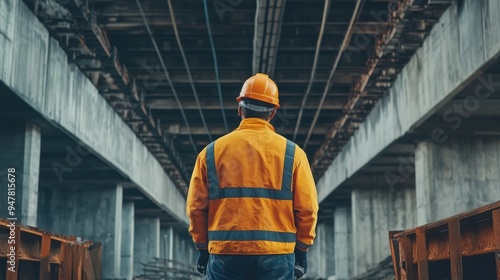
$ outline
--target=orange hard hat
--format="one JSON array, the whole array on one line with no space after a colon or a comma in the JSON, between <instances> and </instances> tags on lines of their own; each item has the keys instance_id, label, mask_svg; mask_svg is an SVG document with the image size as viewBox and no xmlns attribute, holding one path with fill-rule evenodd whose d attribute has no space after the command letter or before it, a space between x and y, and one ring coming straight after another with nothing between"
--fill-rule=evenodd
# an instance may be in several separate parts
<instances>
[{"instance_id":1,"label":"orange hard hat","mask_svg":"<svg viewBox=\"0 0 500 280\"><path fill-rule=\"evenodd\" d=\"M256 100L274 105L275 108L280 108L278 96L279 95L277 86L273 80L269 78L267 74L258 73L245 81L242 88L239 97L235 99L239 102L244 98Z\"/></svg>"}]
</instances>

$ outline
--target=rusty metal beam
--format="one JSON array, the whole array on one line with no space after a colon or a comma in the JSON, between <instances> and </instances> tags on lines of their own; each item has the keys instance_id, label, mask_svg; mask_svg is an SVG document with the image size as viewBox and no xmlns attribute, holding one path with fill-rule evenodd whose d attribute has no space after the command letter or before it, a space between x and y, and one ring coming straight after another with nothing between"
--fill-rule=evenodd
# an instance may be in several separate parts
<instances>
[{"instance_id":1,"label":"rusty metal beam","mask_svg":"<svg viewBox=\"0 0 500 280\"><path fill-rule=\"evenodd\" d=\"M347 48L350 42L353 35L353 28L360 15L364 5L365 0L357 0L356 5L354 9L350 23L343 40L339 51L336 57L325 88L321 99L320 104L310 127L308 135L304 142L303 149L306 149L312 130L316 124L320 114L322 106L327 95L333 83L333 78L338 66L343 53Z\"/></svg>"},{"instance_id":2,"label":"rusty metal beam","mask_svg":"<svg viewBox=\"0 0 500 280\"><path fill-rule=\"evenodd\" d=\"M15 234L16 256L15 260L16 272L11 272L7 270L5 279L10 280L17 280L20 276L19 271L19 265L20 261L39 262L39 280L46 280L51 279L52 273L51 268L55 266L58 271L57 280L82 280L84 270L88 280L101 280L100 271L101 254L88 254L95 246L91 241L80 242L76 242L74 237L65 237L60 235L47 232L31 227L16 225L15 230ZM0 258L7 258L7 242L0 242ZM0 231L10 231L9 226L9 221L0 218ZM34 270L29 272L37 273ZM97 270L99 274L93 272ZM90 277L90 273L95 274Z\"/></svg>"},{"instance_id":3,"label":"rusty metal beam","mask_svg":"<svg viewBox=\"0 0 500 280\"><path fill-rule=\"evenodd\" d=\"M50 258L51 240L50 235L46 234L43 234L42 237L41 245L40 260L40 269L39 274L40 280L49 280L50 278Z\"/></svg>"},{"instance_id":4,"label":"rusty metal beam","mask_svg":"<svg viewBox=\"0 0 500 280\"><path fill-rule=\"evenodd\" d=\"M428 257L427 247L426 232L424 228L417 228L416 233L416 258L418 269L418 280L429 280L429 276Z\"/></svg>"},{"instance_id":5,"label":"rusty metal beam","mask_svg":"<svg viewBox=\"0 0 500 280\"><path fill-rule=\"evenodd\" d=\"M400 247L400 254L391 249L393 260L406 271L406 276L395 267L396 279L417 279L410 264L417 265L418 279L432 279L433 275L429 275L428 263L438 261L449 260L450 268L446 265L438 269L451 271L451 279L463 279L464 264L462 262L463 257L477 256L491 254L495 255L496 279L500 279L500 201L495 203L442 220L390 235L390 241L398 243L390 248ZM469 271L473 268L469 267Z\"/></svg>"},{"instance_id":6,"label":"rusty metal beam","mask_svg":"<svg viewBox=\"0 0 500 280\"><path fill-rule=\"evenodd\" d=\"M460 220L458 219L453 219L448 223L449 244L448 242L450 254L450 266L452 279L457 280L463 280L463 269L461 249L461 245L462 241L461 239Z\"/></svg>"},{"instance_id":7,"label":"rusty metal beam","mask_svg":"<svg viewBox=\"0 0 500 280\"><path fill-rule=\"evenodd\" d=\"M495 250L495 259L497 276L497 280L500 280L500 209L497 209L492 212L493 228L493 238Z\"/></svg>"},{"instance_id":8,"label":"rusty metal beam","mask_svg":"<svg viewBox=\"0 0 500 280\"><path fill-rule=\"evenodd\" d=\"M327 135L326 140L322 146L317 151L312 164L313 169L323 157L325 152L330 146L331 142L346 123L350 115L356 106L363 92L364 92L370 78L382 57L385 48L393 38L398 28L398 25L404 17L406 12L413 2L413 0L398 1L398 8L390 14L390 22L392 23L392 27L385 33L380 34L380 35L376 42L374 53L367 61L367 65L366 72L360 76L359 81L355 83L351 98L344 108L345 114L335 122L331 130Z\"/></svg>"}]
</instances>

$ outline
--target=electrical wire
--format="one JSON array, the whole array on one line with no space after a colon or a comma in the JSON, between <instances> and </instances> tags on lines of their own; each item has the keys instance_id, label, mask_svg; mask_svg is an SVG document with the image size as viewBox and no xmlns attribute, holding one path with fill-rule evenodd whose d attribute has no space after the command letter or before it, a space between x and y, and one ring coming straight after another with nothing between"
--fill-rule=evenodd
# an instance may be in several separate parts
<instances>
[{"instance_id":1,"label":"electrical wire","mask_svg":"<svg viewBox=\"0 0 500 280\"><path fill-rule=\"evenodd\" d=\"M214 63L215 73L216 79L219 98L221 110L222 110L222 114L226 132L227 134L229 131L226 116L224 106L221 87L220 82L216 53L211 30L208 12L207 0L203 1L204 6L204 10L209 38L212 50Z\"/></svg>"},{"instance_id":2,"label":"electrical wire","mask_svg":"<svg viewBox=\"0 0 500 280\"><path fill-rule=\"evenodd\" d=\"M198 107L199 113L204 127L207 133L210 142L212 142L213 141L203 113L197 92L194 83L190 69L180 38L175 17L174 11L171 2L171 0L167 0L171 18L172 23L176 39L178 45L185 65L196 102Z\"/></svg>"},{"instance_id":3,"label":"electrical wire","mask_svg":"<svg viewBox=\"0 0 500 280\"><path fill-rule=\"evenodd\" d=\"M362 7L364 4L365 0L358 0L354 9L352 17L347 31L331 71L319 105L314 117L313 121L309 129L308 134L304 143L303 149L306 149L309 140L313 130L315 126L322 108L327 94L333 83L333 78L341 58L344 51L348 46L352 37L352 33L354 25L358 18L360 14Z\"/></svg>"},{"instance_id":4,"label":"electrical wire","mask_svg":"<svg viewBox=\"0 0 500 280\"><path fill-rule=\"evenodd\" d=\"M192 133L188 121L181 103L171 79L169 74L156 42L152 33L141 5L140 0L136 0L136 1L150 38L153 44L161 65L164 71L167 80L170 86L178 105L185 124L187 128L190 141L194 150L195 154L198 154L198 151L192 137Z\"/></svg>"},{"instance_id":5,"label":"electrical wire","mask_svg":"<svg viewBox=\"0 0 500 280\"><path fill-rule=\"evenodd\" d=\"M322 21L317 43L316 46L315 55L310 78L308 86L302 102L298 116L298 119L295 128L293 138L293 142L295 142L301 122L303 112L309 95L311 91L315 76L317 68L317 62L318 64L320 50L326 24L328 16L328 12L330 7L331 0L325 0L325 2Z\"/></svg>"}]
</instances>

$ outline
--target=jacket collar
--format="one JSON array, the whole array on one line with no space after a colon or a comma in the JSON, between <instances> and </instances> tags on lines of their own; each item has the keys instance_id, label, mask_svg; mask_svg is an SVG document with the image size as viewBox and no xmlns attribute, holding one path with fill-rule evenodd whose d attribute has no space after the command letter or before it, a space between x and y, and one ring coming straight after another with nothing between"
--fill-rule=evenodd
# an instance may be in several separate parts
<instances>
[{"instance_id":1,"label":"jacket collar","mask_svg":"<svg viewBox=\"0 0 500 280\"><path fill-rule=\"evenodd\" d=\"M236 130L248 129L253 130L265 130L269 129L273 131L275 131L275 130L272 124L271 124L267 121L257 118L247 118L242 120L239 126Z\"/></svg>"}]
</instances>

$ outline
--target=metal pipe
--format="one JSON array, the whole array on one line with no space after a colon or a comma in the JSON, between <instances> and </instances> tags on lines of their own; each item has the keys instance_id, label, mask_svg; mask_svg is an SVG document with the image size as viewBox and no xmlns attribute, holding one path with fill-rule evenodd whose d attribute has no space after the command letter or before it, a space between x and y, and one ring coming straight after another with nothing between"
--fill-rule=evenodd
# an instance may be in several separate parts
<instances>
[{"instance_id":1,"label":"metal pipe","mask_svg":"<svg viewBox=\"0 0 500 280\"><path fill-rule=\"evenodd\" d=\"M272 76L276 59L277 48L279 43L286 0L270 0L268 1L258 0L256 10L254 36L254 50L252 66L253 72L263 72Z\"/></svg>"},{"instance_id":2,"label":"metal pipe","mask_svg":"<svg viewBox=\"0 0 500 280\"><path fill-rule=\"evenodd\" d=\"M341 58L343 53L349 44L352 37L354 24L358 19L365 1L366 0L358 0L355 7L348 29L342 43L341 47L333 65L327 84L324 91L319 105L308 133L306 139L304 143L303 149L306 149L310 137L318 119L327 94L333 83L333 78Z\"/></svg>"},{"instance_id":3,"label":"metal pipe","mask_svg":"<svg viewBox=\"0 0 500 280\"><path fill-rule=\"evenodd\" d=\"M150 28L146 18L139 0L136 0L139 9L147 30L150 38L153 44L161 65L164 71L167 80L170 86L178 105L185 124L188 130L190 142L191 142L193 149L196 155L198 151L192 137L191 130L188 121L181 103L177 93L168 72L165 64L158 47Z\"/></svg>"},{"instance_id":4,"label":"metal pipe","mask_svg":"<svg viewBox=\"0 0 500 280\"><path fill-rule=\"evenodd\" d=\"M211 31L210 23L209 19L207 3L207 0L203 1L204 6L204 10L209 38L212 50L213 56L215 73L219 98L223 119L225 127L226 133L229 132L227 121L224 109L224 105L223 101L222 94L218 69L217 59L214 42L213 41L213 37Z\"/></svg>"},{"instance_id":5,"label":"metal pipe","mask_svg":"<svg viewBox=\"0 0 500 280\"><path fill-rule=\"evenodd\" d=\"M204 126L207 133L207 135L211 143L213 141L210 133L204 116L196 89L194 83L190 69L180 38L176 22L174 11L171 2L171 0L167 0L170 13L173 27L176 39L178 45L185 65L193 92L195 99L203 125Z\"/></svg>"},{"instance_id":6,"label":"metal pipe","mask_svg":"<svg viewBox=\"0 0 500 280\"><path fill-rule=\"evenodd\" d=\"M331 0L325 0L325 2L322 21L315 52L314 62L313 63L311 75L307 89L302 102L298 116L298 119L295 128L293 137L293 141L295 142L299 127L300 127L301 121L302 116L305 105L306 107L307 98L311 91L317 68L317 62L318 62L321 45L324 32Z\"/></svg>"}]
</instances>

